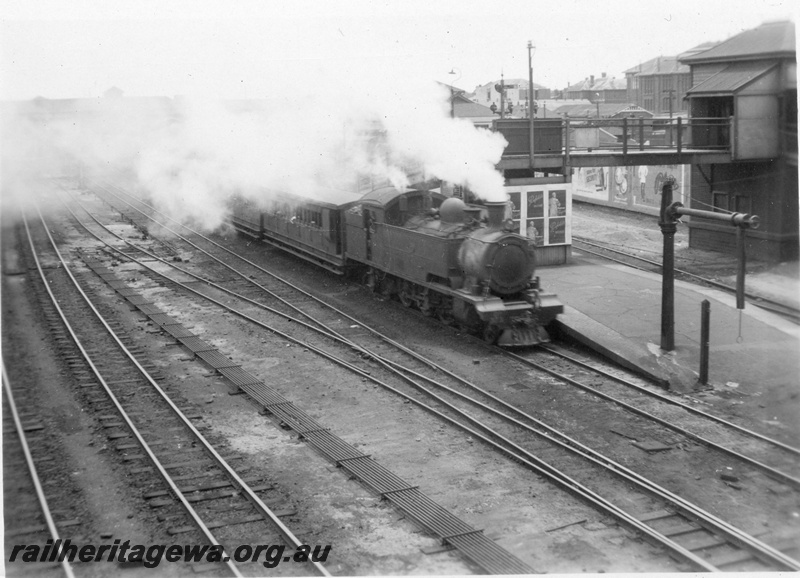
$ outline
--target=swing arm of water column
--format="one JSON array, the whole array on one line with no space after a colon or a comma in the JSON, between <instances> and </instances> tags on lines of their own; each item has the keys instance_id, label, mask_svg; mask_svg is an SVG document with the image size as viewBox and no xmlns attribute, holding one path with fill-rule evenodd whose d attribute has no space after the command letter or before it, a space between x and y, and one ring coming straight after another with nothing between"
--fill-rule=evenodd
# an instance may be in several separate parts
<instances>
[{"instance_id":1,"label":"swing arm of water column","mask_svg":"<svg viewBox=\"0 0 800 578\"><path fill-rule=\"evenodd\" d=\"M674 351L674 238L680 216L690 216L728 222L737 228L737 254L738 258L737 269L736 295L737 309L742 310L745 306L745 267L746 263L745 232L748 228L758 228L760 220L758 216L740 213L724 213L685 208L682 203L672 201L673 190L676 184L674 179L667 179L662 187L660 219L659 223L663 236L662 295L661 328L661 350ZM704 306L701 321L703 325L700 377L703 384L703 377L708 375L708 325L710 318L709 311L710 306Z\"/></svg>"}]
</instances>

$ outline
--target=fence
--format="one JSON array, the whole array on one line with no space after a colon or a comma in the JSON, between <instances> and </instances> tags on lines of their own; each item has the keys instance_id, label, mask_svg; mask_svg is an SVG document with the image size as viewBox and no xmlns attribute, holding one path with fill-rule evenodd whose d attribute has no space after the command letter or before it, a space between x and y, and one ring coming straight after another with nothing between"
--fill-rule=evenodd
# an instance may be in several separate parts
<instances>
[{"instance_id":1,"label":"fence","mask_svg":"<svg viewBox=\"0 0 800 578\"><path fill-rule=\"evenodd\" d=\"M560 154L565 151L585 151L590 152L594 150L627 152L636 150L641 151L673 150L679 153L685 150L729 150L731 145L731 129L733 118L698 118L684 119L679 117L674 119L630 118L614 119L534 119L534 154ZM526 119L495 120L494 130L503 134L508 143L503 156L530 155L530 122Z\"/></svg>"}]
</instances>

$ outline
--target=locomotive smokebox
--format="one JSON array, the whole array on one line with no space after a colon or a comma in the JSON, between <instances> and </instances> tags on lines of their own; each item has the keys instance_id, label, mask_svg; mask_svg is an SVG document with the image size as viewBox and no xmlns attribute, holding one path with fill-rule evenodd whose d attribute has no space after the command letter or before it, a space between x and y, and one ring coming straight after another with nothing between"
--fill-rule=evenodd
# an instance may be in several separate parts
<instances>
[{"instance_id":1,"label":"locomotive smokebox","mask_svg":"<svg viewBox=\"0 0 800 578\"><path fill-rule=\"evenodd\" d=\"M488 212L488 226L492 228L501 228L505 220L506 206L508 205L504 202L486 202L485 205Z\"/></svg>"},{"instance_id":2,"label":"locomotive smokebox","mask_svg":"<svg viewBox=\"0 0 800 578\"><path fill-rule=\"evenodd\" d=\"M503 231L498 228L486 227L474 231L467 236L459 249L458 259L469 285L476 287L487 284L492 291L499 295L510 295L524 290L528 285L535 270L535 258L534 251L528 240L520 236Z\"/></svg>"}]
</instances>

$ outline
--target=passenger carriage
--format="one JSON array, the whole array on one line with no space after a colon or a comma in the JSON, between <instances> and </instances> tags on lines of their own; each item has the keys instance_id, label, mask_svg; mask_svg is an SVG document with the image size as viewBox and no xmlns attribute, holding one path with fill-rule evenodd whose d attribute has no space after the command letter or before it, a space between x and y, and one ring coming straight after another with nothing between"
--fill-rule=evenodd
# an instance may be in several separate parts
<instances>
[{"instance_id":1,"label":"passenger carriage","mask_svg":"<svg viewBox=\"0 0 800 578\"><path fill-rule=\"evenodd\" d=\"M245 234L263 241L339 274L345 272L346 258L346 242L343 212L361 199L362 195L336 189L316 189L313 196L308 197L279 192L264 192L264 200L257 201L241 198L235 199L232 220L234 226Z\"/></svg>"}]
</instances>

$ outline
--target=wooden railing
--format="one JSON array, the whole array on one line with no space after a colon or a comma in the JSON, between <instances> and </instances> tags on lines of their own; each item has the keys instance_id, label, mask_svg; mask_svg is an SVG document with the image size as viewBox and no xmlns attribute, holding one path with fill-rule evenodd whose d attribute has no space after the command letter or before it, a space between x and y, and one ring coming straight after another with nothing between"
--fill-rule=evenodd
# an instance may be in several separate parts
<instances>
[{"instance_id":1,"label":"wooden railing","mask_svg":"<svg viewBox=\"0 0 800 578\"><path fill-rule=\"evenodd\" d=\"M624 154L634 151L658 151L671 150L680 153L686 149L730 151L733 117L685 119L678 117L674 119L627 118L619 119L534 119L534 154L543 154L588 151L619 151ZM509 143L503 156L526 155L530 153L529 120L524 119L495 120L493 129L503 135Z\"/></svg>"}]
</instances>

